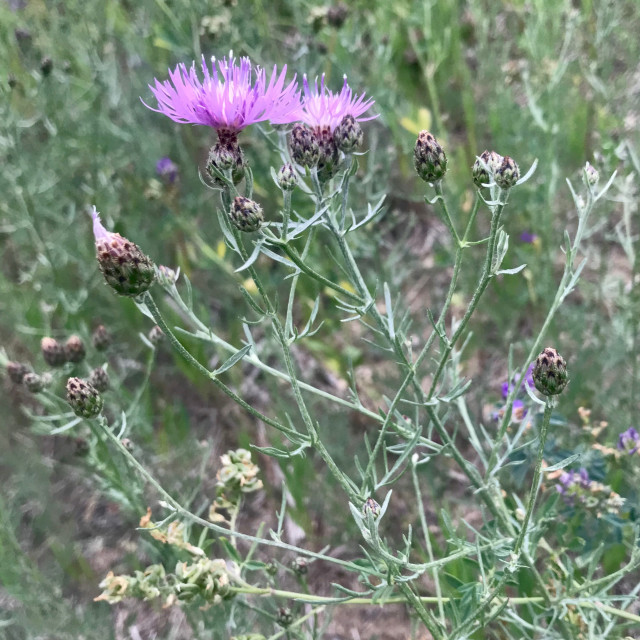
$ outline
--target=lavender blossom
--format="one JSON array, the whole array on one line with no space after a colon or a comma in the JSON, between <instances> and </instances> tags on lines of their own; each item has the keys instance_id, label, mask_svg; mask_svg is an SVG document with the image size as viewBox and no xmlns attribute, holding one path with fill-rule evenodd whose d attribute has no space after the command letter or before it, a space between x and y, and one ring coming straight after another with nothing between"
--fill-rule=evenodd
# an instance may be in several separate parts
<instances>
[{"instance_id":1,"label":"lavender blossom","mask_svg":"<svg viewBox=\"0 0 640 640\"><path fill-rule=\"evenodd\" d=\"M622 451L626 451L630 456L637 452L640 447L640 434L635 428L631 427L620 434L618 439L617 448Z\"/></svg>"},{"instance_id":2,"label":"lavender blossom","mask_svg":"<svg viewBox=\"0 0 640 640\"><path fill-rule=\"evenodd\" d=\"M203 55L201 64L204 80L199 80L194 62L189 70L184 63L179 63L173 71L169 70L169 79L161 83L155 78L155 86L148 85L158 102L157 110L143 102L149 108L167 116L176 122L205 125L226 133L235 135L249 125L267 120L275 124L284 124L296 121L300 114L300 96L295 79L285 86L286 65L278 75L276 65L268 82L264 70L256 66L254 83L252 64L248 57L241 58L239 66L231 55L219 61L212 57L211 73Z\"/></svg>"}]
</instances>

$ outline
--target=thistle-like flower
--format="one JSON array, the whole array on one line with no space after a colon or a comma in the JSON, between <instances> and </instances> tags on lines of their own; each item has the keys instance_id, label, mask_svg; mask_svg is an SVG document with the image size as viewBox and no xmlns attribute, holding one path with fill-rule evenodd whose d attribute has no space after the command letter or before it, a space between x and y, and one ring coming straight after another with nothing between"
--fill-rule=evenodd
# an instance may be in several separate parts
<instances>
[{"instance_id":1,"label":"thistle-like flower","mask_svg":"<svg viewBox=\"0 0 640 640\"><path fill-rule=\"evenodd\" d=\"M433 183L440 181L445 175L447 168L447 158L441 146L436 139L429 131L422 130L417 139L414 150L414 166L420 178L426 182Z\"/></svg>"},{"instance_id":2,"label":"thistle-like flower","mask_svg":"<svg viewBox=\"0 0 640 640\"><path fill-rule=\"evenodd\" d=\"M345 74L342 89L338 95L325 87L324 74L322 75L319 88L317 77L314 88L310 87L306 75L303 80L304 96L303 111L300 119L317 132L323 128L328 127L332 135L345 116L351 116L357 122L367 121L378 117L377 115L362 117L371 107L374 103L374 99L365 99L365 94L359 95L354 95L352 90L347 83L347 79Z\"/></svg>"},{"instance_id":3,"label":"thistle-like flower","mask_svg":"<svg viewBox=\"0 0 640 640\"><path fill-rule=\"evenodd\" d=\"M203 81L197 75L195 61L189 69L181 62L173 71L169 70L169 79L161 83L155 78L155 86L148 85L158 102L158 109L145 105L149 108L167 116L176 122L210 126L216 130L236 134L251 124L268 120L275 124L291 123L298 119L300 108L300 96L295 79L285 86L286 64L279 75L275 65L268 83L265 71L257 66L255 70L255 83L253 79L254 71L249 57L241 58L238 65L230 53L229 59L218 60L211 58L211 72L203 55L201 63Z\"/></svg>"},{"instance_id":4,"label":"thistle-like flower","mask_svg":"<svg viewBox=\"0 0 640 640\"><path fill-rule=\"evenodd\" d=\"M92 418L98 416L102 410L103 406L103 400L99 392L89 383L77 377L73 377L68 379L66 387L67 393L67 400L76 415L87 418Z\"/></svg>"},{"instance_id":5,"label":"thistle-like flower","mask_svg":"<svg viewBox=\"0 0 640 640\"><path fill-rule=\"evenodd\" d=\"M565 361L555 348L547 347L537 357L532 376L536 389L545 396L557 395L561 393L569 381Z\"/></svg>"},{"instance_id":6,"label":"thistle-like flower","mask_svg":"<svg viewBox=\"0 0 640 640\"><path fill-rule=\"evenodd\" d=\"M101 222L99 215L94 205L92 213L93 225L98 263L108 285L121 295L135 297L147 291L155 280L155 272L153 264L149 258L141 251L139 247L119 234L107 231Z\"/></svg>"}]
</instances>

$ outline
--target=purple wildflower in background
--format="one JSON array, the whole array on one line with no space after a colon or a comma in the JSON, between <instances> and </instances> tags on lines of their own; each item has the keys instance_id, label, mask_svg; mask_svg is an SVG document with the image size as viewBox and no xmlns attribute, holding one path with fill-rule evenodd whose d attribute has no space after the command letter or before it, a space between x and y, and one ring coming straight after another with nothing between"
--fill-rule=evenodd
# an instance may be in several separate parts
<instances>
[{"instance_id":1,"label":"purple wildflower in background","mask_svg":"<svg viewBox=\"0 0 640 640\"><path fill-rule=\"evenodd\" d=\"M179 63L173 71L169 70L169 79L161 83L155 78L155 86L148 85L158 102L157 110L145 104L149 108L167 116L176 122L210 126L220 132L235 135L249 125L267 120L275 124L289 123L297 120L300 114L300 96L295 79L285 86L286 65L279 75L275 65L268 83L265 71L256 66L254 83L252 63L247 57L241 58L239 64L231 57L218 60L212 58L211 73L203 55L201 64L204 80L199 79L194 62L189 70L184 63Z\"/></svg>"},{"instance_id":2,"label":"purple wildflower in background","mask_svg":"<svg viewBox=\"0 0 640 640\"><path fill-rule=\"evenodd\" d=\"M525 385L531 387L529 388L534 388L533 373L533 369L535 365L535 362L532 362L529 366L525 374L525 378L521 385L519 391L526 392ZM512 388L511 384L507 380L501 384L502 396L505 400L508 396ZM516 373L512 384L517 384L519 380L519 377Z\"/></svg>"},{"instance_id":3,"label":"purple wildflower in background","mask_svg":"<svg viewBox=\"0 0 640 640\"><path fill-rule=\"evenodd\" d=\"M521 233L520 238L521 242L532 244L536 242L538 238L537 234L527 231L525 231Z\"/></svg>"},{"instance_id":4,"label":"purple wildflower in background","mask_svg":"<svg viewBox=\"0 0 640 640\"><path fill-rule=\"evenodd\" d=\"M332 134L345 116L351 116L357 121L366 121L379 117L375 115L363 118L362 115L371 108L375 101L371 98L365 101L365 95L353 95L352 89L348 86L346 76L340 93L334 93L326 88L323 73L320 83L320 88L316 77L315 86L311 88L305 75L303 82L304 93L303 110L300 119L305 123L317 131L328 128Z\"/></svg>"},{"instance_id":5,"label":"purple wildflower in background","mask_svg":"<svg viewBox=\"0 0 640 640\"><path fill-rule=\"evenodd\" d=\"M166 183L172 184L178 179L178 166L168 157L166 156L159 159L156 164L156 172Z\"/></svg>"},{"instance_id":6,"label":"purple wildflower in background","mask_svg":"<svg viewBox=\"0 0 640 640\"><path fill-rule=\"evenodd\" d=\"M619 440L618 438L617 448L622 451L627 451L629 455L631 455L637 452L640 446L640 434L635 428L631 427L629 429L619 434Z\"/></svg>"}]
</instances>

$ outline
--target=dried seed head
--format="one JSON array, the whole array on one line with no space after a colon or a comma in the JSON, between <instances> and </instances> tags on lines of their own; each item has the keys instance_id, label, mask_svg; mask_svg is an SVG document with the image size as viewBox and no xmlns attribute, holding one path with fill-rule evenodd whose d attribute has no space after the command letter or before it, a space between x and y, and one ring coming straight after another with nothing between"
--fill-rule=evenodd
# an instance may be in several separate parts
<instances>
[{"instance_id":1,"label":"dried seed head","mask_svg":"<svg viewBox=\"0 0 640 640\"><path fill-rule=\"evenodd\" d=\"M233 201L229 215L232 224L239 230L245 232L253 232L258 230L261 226L264 220L262 209L258 203L246 197L238 196Z\"/></svg>"},{"instance_id":2,"label":"dried seed head","mask_svg":"<svg viewBox=\"0 0 640 640\"><path fill-rule=\"evenodd\" d=\"M99 415L103 407L103 399L97 390L89 383L77 377L73 377L68 379L66 387L67 393L67 400L76 415L86 418L92 418Z\"/></svg>"},{"instance_id":3,"label":"dried seed head","mask_svg":"<svg viewBox=\"0 0 640 640\"><path fill-rule=\"evenodd\" d=\"M472 169L473 182L479 189L485 184L490 183L495 173L501 166L503 159L497 152L485 150L475 162Z\"/></svg>"},{"instance_id":4,"label":"dried seed head","mask_svg":"<svg viewBox=\"0 0 640 640\"><path fill-rule=\"evenodd\" d=\"M298 178L294 168L290 163L286 163L279 169L277 176L277 181L280 188L284 191L292 191L296 186L298 182Z\"/></svg>"},{"instance_id":5,"label":"dried seed head","mask_svg":"<svg viewBox=\"0 0 640 640\"><path fill-rule=\"evenodd\" d=\"M414 150L414 166L420 178L426 182L433 183L442 179L446 173L447 167L447 158L441 146L433 135L427 131L422 130L418 136Z\"/></svg>"},{"instance_id":6,"label":"dried seed head","mask_svg":"<svg viewBox=\"0 0 640 640\"><path fill-rule=\"evenodd\" d=\"M346 115L335 129L333 136L334 141L338 149L345 153L351 153L359 148L363 142L363 132L361 127L357 120L352 115Z\"/></svg>"},{"instance_id":7,"label":"dried seed head","mask_svg":"<svg viewBox=\"0 0 640 640\"><path fill-rule=\"evenodd\" d=\"M67 354L64 346L52 337L44 337L41 341L41 351L44 359L47 364L52 367L59 367L63 365L67 362Z\"/></svg>"},{"instance_id":8,"label":"dried seed head","mask_svg":"<svg viewBox=\"0 0 640 640\"><path fill-rule=\"evenodd\" d=\"M24 375L22 382L31 393L38 393L44 390L45 386L45 382L42 377L35 373L30 372Z\"/></svg>"},{"instance_id":9,"label":"dried seed head","mask_svg":"<svg viewBox=\"0 0 640 640\"><path fill-rule=\"evenodd\" d=\"M149 332L147 336L149 340L153 345L157 345L161 343L164 339L165 335L161 328L156 324Z\"/></svg>"},{"instance_id":10,"label":"dried seed head","mask_svg":"<svg viewBox=\"0 0 640 640\"><path fill-rule=\"evenodd\" d=\"M587 185L592 187L596 186L599 180L599 174L597 170L588 162L587 162L584 169L586 178Z\"/></svg>"},{"instance_id":11,"label":"dried seed head","mask_svg":"<svg viewBox=\"0 0 640 640\"><path fill-rule=\"evenodd\" d=\"M8 362L6 366L7 374L11 381L17 384L23 383L25 376L29 374L30 370L28 366L22 363L14 362Z\"/></svg>"},{"instance_id":12,"label":"dried seed head","mask_svg":"<svg viewBox=\"0 0 640 640\"><path fill-rule=\"evenodd\" d=\"M108 285L121 295L135 297L147 291L153 283L155 276L155 272L152 261L141 251L139 247L119 234L108 232L101 223L99 215L94 206L92 214L94 232L98 263Z\"/></svg>"},{"instance_id":13,"label":"dried seed head","mask_svg":"<svg viewBox=\"0 0 640 640\"><path fill-rule=\"evenodd\" d=\"M310 168L317 165L319 160L320 155L319 142L314 132L304 124L299 123L294 126L290 135L289 143L292 159L299 165Z\"/></svg>"},{"instance_id":14,"label":"dried seed head","mask_svg":"<svg viewBox=\"0 0 640 640\"><path fill-rule=\"evenodd\" d=\"M109 388L110 380L107 372L103 367L98 367L93 369L91 373L89 378L89 382L97 391L101 393L105 391Z\"/></svg>"},{"instance_id":15,"label":"dried seed head","mask_svg":"<svg viewBox=\"0 0 640 640\"><path fill-rule=\"evenodd\" d=\"M84 344L81 338L76 335L71 335L66 342L65 347L66 358L70 362L75 363L79 363L85 358L86 352Z\"/></svg>"},{"instance_id":16,"label":"dried seed head","mask_svg":"<svg viewBox=\"0 0 640 640\"><path fill-rule=\"evenodd\" d=\"M93 333L92 338L92 343L95 349L102 352L106 350L112 343L112 339L111 335L104 325L99 325Z\"/></svg>"},{"instance_id":17,"label":"dried seed head","mask_svg":"<svg viewBox=\"0 0 640 640\"><path fill-rule=\"evenodd\" d=\"M554 348L546 347L537 358L533 371L533 378L536 389L545 396L550 396L560 394L566 386L569 380L565 361Z\"/></svg>"},{"instance_id":18,"label":"dried seed head","mask_svg":"<svg viewBox=\"0 0 640 640\"><path fill-rule=\"evenodd\" d=\"M497 185L503 190L507 190L513 187L519 179L520 175L519 168L516 162L510 156L504 156L504 157L500 166L495 172L494 179Z\"/></svg>"}]
</instances>

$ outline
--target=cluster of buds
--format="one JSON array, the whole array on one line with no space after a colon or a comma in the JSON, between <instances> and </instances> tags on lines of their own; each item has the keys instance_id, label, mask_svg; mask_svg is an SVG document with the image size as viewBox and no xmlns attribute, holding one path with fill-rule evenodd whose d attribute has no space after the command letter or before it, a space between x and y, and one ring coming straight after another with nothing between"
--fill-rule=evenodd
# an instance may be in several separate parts
<instances>
[{"instance_id":1,"label":"cluster of buds","mask_svg":"<svg viewBox=\"0 0 640 640\"><path fill-rule=\"evenodd\" d=\"M174 573L167 574L163 566L159 564L150 565L143 571L137 571L132 575L115 575L110 571L99 585L103 591L95 600L115 604L126 598L135 598L145 600L162 599L165 607L184 601L202 600L207 604L217 604L233 595L230 586L230 580L225 561L221 559L198 558L194 563L181 562L177 564Z\"/></svg>"},{"instance_id":2,"label":"cluster of buds","mask_svg":"<svg viewBox=\"0 0 640 640\"><path fill-rule=\"evenodd\" d=\"M503 190L507 190L515 186L520 177L520 172L517 163L509 156L502 156L496 152L485 150L476 160L473 166L472 171L473 182L478 188L482 188L486 184L494 182Z\"/></svg>"},{"instance_id":3,"label":"cluster of buds","mask_svg":"<svg viewBox=\"0 0 640 640\"><path fill-rule=\"evenodd\" d=\"M22 363L11 361L6 364L7 375L12 382L16 384L22 384L26 375L30 373L30 370L28 366Z\"/></svg>"},{"instance_id":4,"label":"cluster of buds","mask_svg":"<svg viewBox=\"0 0 640 640\"><path fill-rule=\"evenodd\" d=\"M554 348L546 347L540 354L536 360L532 374L534 383L537 390L545 396L551 396L560 394L566 386L569 380L565 361Z\"/></svg>"},{"instance_id":5,"label":"cluster of buds","mask_svg":"<svg viewBox=\"0 0 640 640\"><path fill-rule=\"evenodd\" d=\"M102 397L95 387L90 383L77 377L73 377L68 379L66 387L67 395L67 400L73 410L78 416L86 418L92 418L96 417L101 413L103 406L103 401Z\"/></svg>"},{"instance_id":6,"label":"cluster of buds","mask_svg":"<svg viewBox=\"0 0 640 640\"><path fill-rule=\"evenodd\" d=\"M561 472L557 480L556 489L563 498L566 504L570 506L582 505L598 514L605 512L618 514L624 503L624 499L609 487L599 482L590 479L586 469L582 468L578 471L571 470L566 472Z\"/></svg>"},{"instance_id":7,"label":"cluster of buds","mask_svg":"<svg viewBox=\"0 0 640 640\"><path fill-rule=\"evenodd\" d=\"M41 341L41 350L43 358L48 365L55 368L60 367L68 362L76 364L82 362L87 354L83 340L77 335L71 335L64 344L51 337L44 337Z\"/></svg>"},{"instance_id":8,"label":"cluster of buds","mask_svg":"<svg viewBox=\"0 0 640 640\"><path fill-rule=\"evenodd\" d=\"M225 521L224 517L218 513L218 509L230 509L235 507L239 504L241 496L262 489L263 483L257 476L260 468L251 461L251 453L245 449L237 449L221 456L222 467L217 474L216 500L212 503L209 514L209 519L215 522Z\"/></svg>"}]
</instances>

